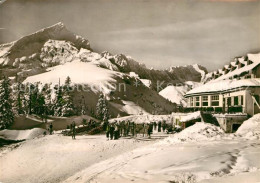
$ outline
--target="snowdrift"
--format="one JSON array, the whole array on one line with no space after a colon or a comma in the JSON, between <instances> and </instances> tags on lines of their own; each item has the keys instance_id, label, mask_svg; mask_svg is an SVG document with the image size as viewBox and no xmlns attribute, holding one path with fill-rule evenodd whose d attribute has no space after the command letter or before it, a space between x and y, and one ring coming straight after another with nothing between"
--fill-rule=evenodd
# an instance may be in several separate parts
<instances>
[{"instance_id":1,"label":"snowdrift","mask_svg":"<svg viewBox=\"0 0 260 183\"><path fill-rule=\"evenodd\" d=\"M4 130L0 131L0 138L2 138L12 140L25 140L32 139L41 135L43 135L44 131L46 131L46 130L39 128L33 128L35 129L25 130Z\"/></svg>"},{"instance_id":2,"label":"snowdrift","mask_svg":"<svg viewBox=\"0 0 260 183\"><path fill-rule=\"evenodd\" d=\"M240 135L247 139L259 139L260 137L260 114L257 114L255 115L251 118L245 121L239 128L236 133L238 135Z\"/></svg>"},{"instance_id":3,"label":"snowdrift","mask_svg":"<svg viewBox=\"0 0 260 183\"><path fill-rule=\"evenodd\" d=\"M199 122L185 129L179 133L171 137L169 137L162 141L162 143L171 144L183 142L190 142L214 140L222 139L220 138L224 135L224 131L221 128L211 124L202 122Z\"/></svg>"}]
</instances>

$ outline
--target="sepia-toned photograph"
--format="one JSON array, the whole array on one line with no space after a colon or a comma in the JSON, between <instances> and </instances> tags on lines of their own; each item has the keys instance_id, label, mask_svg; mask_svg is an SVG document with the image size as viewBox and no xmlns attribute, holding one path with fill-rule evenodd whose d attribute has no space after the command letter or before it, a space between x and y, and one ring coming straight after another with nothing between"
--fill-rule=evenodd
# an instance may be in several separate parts
<instances>
[{"instance_id":1,"label":"sepia-toned photograph","mask_svg":"<svg viewBox=\"0 0 260 183\"><path fill-rule=\"evenodd\" d=\"M260 183L260 0L0 0L0 183Z\"/></svg>"}]
</instances>

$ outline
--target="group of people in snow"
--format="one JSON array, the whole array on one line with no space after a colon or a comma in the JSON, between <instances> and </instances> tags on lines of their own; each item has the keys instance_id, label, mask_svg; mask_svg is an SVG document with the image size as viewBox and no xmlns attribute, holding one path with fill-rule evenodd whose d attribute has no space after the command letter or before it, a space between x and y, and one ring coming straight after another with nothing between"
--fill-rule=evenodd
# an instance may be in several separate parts
<instances>
[{"instance_id":1,"label":"group of people in snow","mask_svg":"<svg viewBox=\"0 0 260 183\"><path fill-rule=\"evenodd\" d=\"M160 120L158 123L158 124L155 122L145 123L139 124L139 125L133 122L130 122L129 120L127 121L123 121L117 122L119 121L115 121L112 123L108 123L106 126L106 136L108 140L115 140L121 137L125 137L130 135L134 137L139 133L143 134L143 138L146 134L150 139L152 132L158 130L159 133L160 132L162 131L165 132L167 127L166 121L161 122Z\"/></svg>"},{"instance_id":2,"label":"group of people in snow","mask_svg":"<svg viewBox=\"0 0 260 183\"><path fill-rule=\"evenodd\" d=\"M106 132L106 136L108 140L116 140L122 137L131 136L136 138L137 134L142 134L144 138L146 135L149 139L150 138L152 133L156 131L161 132L169 132L171 128L168 127L170 126L166 124L166 121L153 122L147 123L137 124L134 122L129 121L131 120L125 121L115 121L111 123L103 123L105 124L103 130L107 131ZM72 139L76 139L76 124L74 120L70 125L67 126L67 130L69 130L67 135L71 135ZM85 123L85 126L90 128L93 129L97 127L99 125L92 119ZM53 133L53 125L51 122L48 129L50 134L51 136Z\"/></svg>"}]
</instances>

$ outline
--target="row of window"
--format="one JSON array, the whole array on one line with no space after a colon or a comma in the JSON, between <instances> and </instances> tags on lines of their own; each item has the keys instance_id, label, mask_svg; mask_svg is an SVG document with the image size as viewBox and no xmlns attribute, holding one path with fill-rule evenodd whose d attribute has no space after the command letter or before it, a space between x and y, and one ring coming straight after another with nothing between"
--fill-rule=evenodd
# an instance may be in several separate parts
<instances>
[{"instance_id":1,"label":"row of window","mask_svg":"<svg viewBox=\"0 0 260 183\"><path fill-rule=\"evenodd\" d=\"M199 107L200 105L200 97L198 96L196 97L190 97L189 99L189 103L191 107L196 106L194 107ZM218 95L209 96L211 97L211 106L219 106L219 97ZM202 106L209 106L208 103L209 105L208 99L210 98L207 96L202 96Z\"/></svg>"},{"instance_id":2,"label":"row of window","mask_svg":"<svg viewBox=\"0 0 260 183\"><path fill-rule=\"evenodd\" d=\"M244 103L244 99L243 95L239 95L241 96L237 96L225 98L225 105L228 106L242 106Z\"/></svg>"},{"instance_id":3,"label":"row of window","mask_svg":"<svg viewBox=\"0 0 260 183\"><path fill-rule=\"evenodd\" d=\"M200 102L200 98L199 96L195 97L190 97L188 102L190 107L197 107L201 106L200 104L202 101L202 106L205 107L209 106L209 97L210 97L211 101L210 106L220 106L219 95L212 95L212 96L202 96L202 100ZM229 97L225 98L225 105L228 106L242 106L244 102L244 99L242 95L238 96Z\"/></svg>"}]
</instances>

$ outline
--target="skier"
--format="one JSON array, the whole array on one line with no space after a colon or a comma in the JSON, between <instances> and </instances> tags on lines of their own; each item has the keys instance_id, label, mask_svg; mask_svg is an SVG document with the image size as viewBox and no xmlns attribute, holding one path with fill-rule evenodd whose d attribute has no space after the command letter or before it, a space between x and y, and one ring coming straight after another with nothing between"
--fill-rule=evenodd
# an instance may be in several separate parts
<instances>
[{"instance_id":1,"label":"skier","mask_svg":"<svg viewBox=\"0 0 260 183\"><path fill-rule=\"evenodd\" d=\"M124 128L124 135L126 138L127 134L127 125L125 121L124 122L123 126Z\"/></svg>"},{"instance_id":2,"label":"skier","mask_svg":"<svg viewBox=\"0 0 260 183\"><path fill-rule=\"evenodd\" d=\"M144 137L146 129L146 124L144 123L142 124L143 130L143 137Z\"/></svg>"},{"instance_id":3,"label":"skier","mask_svg":"<svg viewBox=\"0 0 260 183\"><path fill-rule=\"evenodd\" d=\"M157 124L158 123L154 122L154 130L158 129L157 128Z\"/></svg>"},{"instance_id":4,"label":"skier","mask_svg":"<svg viewBox=\"0 0 260 183\"><path fill-rule=\"evenodd\" d=\"M151 123L149 123L148 130L148 137L151 138L151 134L153 130L153 124Z\"/></svg>"},{"instance_id":5,"label":"skier","mask_svg":"<svg viewBox=\"0 0 260 183\"><path fill-rule=\"evenodd\" d=\"M131 127L130 121L128 119L127 126L127 135L128 137Z\"/></svg>"},{"instance_id":6,"label":"skier","mask_svg":"<svg viewBox=\"0 0 260 183\"><path fill-rule=\"evenodd\" d=\"M163 128L163 132L165 132L166 126L166 121L163 121L162 128Z\"/></svg>"},{"instance_id":7,"label":"skier","mask_svg":"<svg viewBox=\"0 0 260 183\"><path fill-rule=\"evenodd\" d=\"M110 128L110 124L107 124L106 127L106 136L109 141Z\"/></svg>"},{"instance_id":8,"label":"skier","mask_svg":"<svg viewBox=\"0 0 260 183\"><path fill-rule=\"evenodd\" d=\"M114 138L116 141L119 137L119 125L117 124L115 124Z\"/></svg>"},{"instance_id":9,"label":"skier","mask_svg":"<svg viewBox=\"0 0 260 183\"><path fill-rule=\"evenodd\" d=\"M158 132L161 132L161 121L159 121L158 126Z\"/></svg>"},{"instance_id":10,"label":"skier","mask_svg":"<svg viewBox=\"0 0 260 183\"><path fill-rule=\"evenodd\" d=\"M134 122L132 122L132 132L133 138L135 135L135 128L136 126Z\"/></svg>"},{"instance_id":11,"label":"skier","mask_svg":"<svg viewBox=\"0 0 260 183\"><path fill-rule=\"evenodd\" d=\"M114 128L115 130L114 125L111 124L110 129L110 139L113 140L114 134Z\"/></svg>"},{"instance_id":12,"label":"skier","mask_svg":"<svg viewBox=\"0 0 260 183\"><path fill-rule=\"evenodd\" d=\"M72 135L72 139L75 139L76 131L76 125L74 120L71 126Z\"/></svg>"},{"instance_id":13,"label":"skier","mask_svg":"<svg viewBox=\"0 0 260 183\"><path fill-rule=\"evenodd\" d=\"M124 123L124 122L125 121L121 121L120 124L120 137L124 136L123 135Z\"/></svg>"},{"instance_id":14,"label":"skier","mask_svg":"<svg viewBox=\"0 0 260 183\"><path fill-rule=\"evenodd\" d=\"M52 136L53 131L53 127L52 122L49 127L50 136L51 134Z\"/></svg>"}]
</instances>

